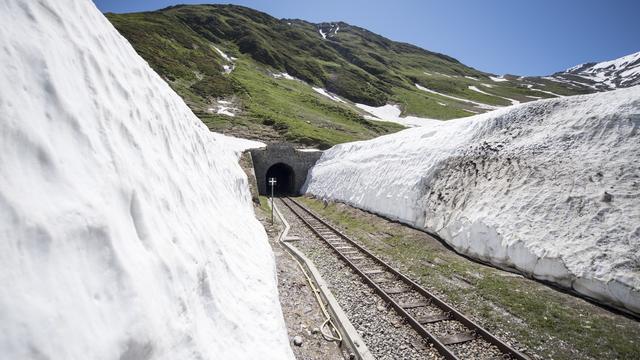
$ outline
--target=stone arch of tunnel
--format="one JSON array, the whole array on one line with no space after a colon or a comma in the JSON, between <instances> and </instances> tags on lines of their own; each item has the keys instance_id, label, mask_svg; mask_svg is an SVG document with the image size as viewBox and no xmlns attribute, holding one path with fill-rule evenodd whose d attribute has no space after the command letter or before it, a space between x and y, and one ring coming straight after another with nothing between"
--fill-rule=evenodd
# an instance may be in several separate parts
<instances>
[{"instance_id":1,"label":"stone arch of tunnel","mask_svg":"<svg viewBox=\"0 0 640 360\"><path fill-rule=\"evenodd\" d=\"M270 193L271 189L271 186L268 181L272 178L276 178L276 183L273 190L274 195L292 195L296 194L295 181L295 173L293 168L285 163L279 162L269 167L265 175L266 187Z\"/></svg>"}]
</instances>

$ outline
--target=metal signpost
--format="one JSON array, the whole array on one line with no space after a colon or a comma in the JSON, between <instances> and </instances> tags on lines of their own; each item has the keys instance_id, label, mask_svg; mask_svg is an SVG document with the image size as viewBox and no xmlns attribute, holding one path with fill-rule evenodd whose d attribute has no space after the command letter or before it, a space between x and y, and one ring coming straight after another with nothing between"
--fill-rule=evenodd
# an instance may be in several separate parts
<instances>
[{"instance_id":1,"label":"metal signpost","mask_svg":"<svg viewBox=\"0 0 640 360\"><path fill-rule=\"evenodd\" d=\"M274 222L274 202L273 198L274 194L274 187L277 182L276 178L272 177L273 178L269 178L269 183L271 187L271 210L272 208L271 215L271 219L272 225Z\"/></svg>"}]
</instances>

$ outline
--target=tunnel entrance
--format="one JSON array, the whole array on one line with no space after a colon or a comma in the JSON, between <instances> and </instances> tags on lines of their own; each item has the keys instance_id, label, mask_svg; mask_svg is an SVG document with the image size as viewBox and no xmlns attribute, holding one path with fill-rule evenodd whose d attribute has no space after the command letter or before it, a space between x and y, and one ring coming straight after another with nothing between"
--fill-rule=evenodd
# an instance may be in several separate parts
<instances>
[{"instance_id":1,"label":"tunnel entrance","mask_svg":"<svg viewBox=\"0 0 640 360\"><path fill-rule=\"evenodd\" d=\"M277 143L268 145L264 148L251 149L250 153L256 179L256 183L259 195L271 195L271 189L268 182L269 177L275 177L278 183L274 189L274 194L283 195L299 195L301 191L310 170L322 155L322 151L305 151L297 149L289 144Z\"/></svg>"},{"instance_id":2,"label":"tunnel entrance","mask_svg":"<svg viewBox=\"0 0 640 360\"><path fill-rule=\"evenodd\" d=\"M268 168L266 175L266 187L269 195L271 191L271 186L269 183L269 178L276 178L276 184L274 187L274 196L293 195L295 194L296 190L294 187L295 181L295 175L293 169L289 165L282 163L277 163Z\"/></svg>"}]
</instances>

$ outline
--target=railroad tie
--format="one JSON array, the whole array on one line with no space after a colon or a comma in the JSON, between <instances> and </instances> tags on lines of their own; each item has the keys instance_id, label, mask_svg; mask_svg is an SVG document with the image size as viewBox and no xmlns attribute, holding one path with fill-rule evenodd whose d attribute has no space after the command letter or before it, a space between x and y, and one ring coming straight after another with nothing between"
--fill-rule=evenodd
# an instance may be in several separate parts
<instances>
[{"instance_id":1,"label":"railroad tie","mask_svg":"<svg viewBox=\"0 0 640 360\"><path fill-rule=\"evenodd\" d=\"M410 309L415 308L428 306L428 303L423 301L415 301L417 302L402 303L398 304L404 309Z\"/></svg>"},{"instance_id":2,"label":"railroad tie","mask_svg":"<svg viewBox=\"0 0 640 360\"><path fill-rule=\"evenodd\" d=\"M470 341L475 339L475 334L471 331L467 331L469 332L464 332L452 335L438 337L438 340L445 345L452 345Z\"/></svg>"},{"instance_id":3,"label":"railroad tie","mask_svg":"<svg viewBox=\"0 0 640 360\"><path fill-rule=\"evenodd\" d=\"M398 281L398 279L394 277L388 278L390 277L384 277L380 278L376 278L375 281L378 284L393 283Z\"/></svg>"},{"instance_id":4,"label":"railroad tie","mask_svg":"<svg viewBox=\"0 0 640 360\"><path fill-rule=\"evenodd\" d=\"M405 288L397 287L395 288L391 288L383 290L387 293L387 294L392 295L404 293L410 291L410 289L409 288Z\"/></svg>"},{"instance_id":5,"label":"railroad tie","mask_svg":"<svg viewBox=\"0 0 640 360\"><path fill-rule=\"evenodd\" d=\"M365 273L367 275L375 275L384 273L384 271L379 269L371 269L369 270L364 270L363 273Z\"/></svg>"},{"instance_id":6,"label":"railroad tie","mask_svg":"<svg viewBox=\"0 0 640 360\"><path fill-rule=\"evenodd\" d=\"M351 255L358 254L360 253L356 250L350 250L346 251L342 251L341 253L345 255Z\"/></svg>"},{"instance_id":7,"label":"railroad tie","mask_svg":"<svg viewBox=\"0 0 640 360\"><path fill-rule=\"evenodd\" d=\"M353 256L355 257L350 257L349 260L353 261L357 261L365 259L365 257L361 256Z\"/></svg>"},{"instance_id":8,"label":"railroad tie","mask_svg":"<svg viewBox=\"0 0 640 360\"><path fill-rule=\"evenodd\" d=\"M421 324L428 324L448 320L450 319L450 315L447 313L442 313L438 314L433 314L417 317L417 321Z\"/></svg>"},{"instance_id":9,"label":"railroad tie","mask_svg":"<svg viewBox=\"0 0 640 360\"><path fill-rule=\"evenodd\" d=\"M342 250L351 249L353 248L350 246L338 246L334 247L338 250Z\"/></svg>"}]
</instances>

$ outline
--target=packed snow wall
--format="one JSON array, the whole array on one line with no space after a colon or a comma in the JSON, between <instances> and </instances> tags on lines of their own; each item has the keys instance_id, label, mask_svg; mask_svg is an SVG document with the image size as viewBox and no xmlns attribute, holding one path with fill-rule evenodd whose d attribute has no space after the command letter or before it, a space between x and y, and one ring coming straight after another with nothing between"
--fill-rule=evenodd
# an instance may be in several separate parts
<instances>
[{"instance_id":1,"label":"packed snow wall","mask_svg":"<svg viewBox=\"0 0 640 360\"><path fill-rule=\"evenodd\" d=\"M640 86L606 93L538 101L468 118L433 124L366 141L343 144L326 151L310 173L304 190L311 194L339 200L436 233L460 252L500 266L514 268L533 277L552 282L608 304L637 313L640 307Z\"/></svg>"},{"instance_id":2,"label":"packed snow wall","mask_svg":"<svg viewBox=\"0 0 640 360\"><path fill-rule=\"evenodd\" d=\"M210 133L181 100L117 32L89 0L8 0L0 2L0 257L0 357L8 359L292 359L278 298L273 257L264 230L254 216L245 176L238 164L238 151L252 144Z\"/></svg>"}]
</instances>

